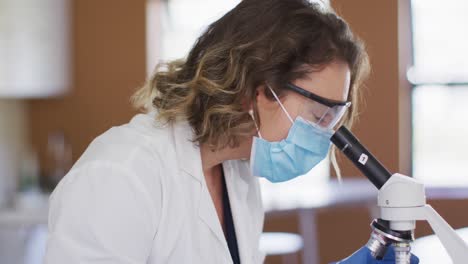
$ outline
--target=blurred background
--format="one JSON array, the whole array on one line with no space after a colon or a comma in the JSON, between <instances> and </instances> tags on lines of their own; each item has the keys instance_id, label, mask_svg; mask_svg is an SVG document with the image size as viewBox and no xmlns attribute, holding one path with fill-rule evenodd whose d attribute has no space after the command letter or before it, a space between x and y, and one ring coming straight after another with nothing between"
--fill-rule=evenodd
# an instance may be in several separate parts
<instances>
[{"instance_id":1,"label":"blurred background","mask_svg":"<svg viewBox=\"0 0 468 264\"><path fill-rule=\"evenodd\" d=\"M159 61L184 57L200 33L211 23L237 4L240 0L98 0L0 0L0 264L26 264L41 263L47 236L47 203L49 194L93 139L111 127L126 123L136 112L130 106L129 97L149 76ZM422 180L428 187L428 200L454 228L468 227L468 108L468 37L466 33L468 1L402 0L385 1L363 0L322 0L321 4L336 11L366 43L373 69L365 88L362 113L354 131L364 144L393 172L399 172ZM370 232L369 223L376 215L376 190L343 156L339 160L344 176L343 184L338 184L327 159L308 174L286 183L273 185L262 181L262 194L266 212L265 235L262 239L262 247L268 254L266 263L326 263L344 258L367 242ZM419 254L427 254L434 263L449 263L447 256L432 249ZM418 223L416 237L429 236L433 232L426 223Z\"/></svg>"}]
</instances>

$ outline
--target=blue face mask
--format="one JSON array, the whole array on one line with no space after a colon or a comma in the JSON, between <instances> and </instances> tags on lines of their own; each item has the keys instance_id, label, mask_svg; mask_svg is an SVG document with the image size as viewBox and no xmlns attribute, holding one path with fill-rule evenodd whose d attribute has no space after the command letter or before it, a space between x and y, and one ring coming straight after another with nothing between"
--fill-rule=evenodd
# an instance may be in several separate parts
<instances>
[{"instance_id":1,"label":"blue face mask","mask_svg":"<svg viewBox=\"0 0 468 264\"><path fill-rule=\"evenodd\" d=\"M258 137L254 137L252 145L250 163L252 174L259 177L263 177L274 183L287 181L299 176L307 173L327 156L331 144L330 139L333 133L332 129L325 129L309 122L298 116L294 121L288 133L286 139L276 142L270 142ZM277 97L278 103L291 121L291 118Z\"/></svg>"}]
</instances>

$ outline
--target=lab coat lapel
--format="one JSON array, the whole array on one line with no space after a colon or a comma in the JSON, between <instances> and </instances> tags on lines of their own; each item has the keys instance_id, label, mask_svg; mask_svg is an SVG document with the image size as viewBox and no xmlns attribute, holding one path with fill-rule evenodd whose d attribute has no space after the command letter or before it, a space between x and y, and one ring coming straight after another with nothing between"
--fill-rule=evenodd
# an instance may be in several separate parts
<instances>
[{"instance_id":1,"label":"lab coat lapel","mask_svg":"<svg viewBox=\"0 0 468 264\"><path fill-rule=\"evenodd\" d=\"M240 260L241 263L252 263L251 254L252 241L250 234L252 234L251 217L248 208L248 200L247 200L249 188L249 183L247 179L250 175L248 171L241 165L245 165L240 161L225 161L223 165L232 214L236 235L239 252Z\"/></svg>"},{"instance_id":2,"label":"lab coat lapel","mask_svg":"<svg viewBox=\"0 0 468 264\"><path fill-rule=\"evenodd\" d=\"M177 154L178 162L180 169L190 176L200 184L202 183L202 178L201 159L199 147L192 141L193 133L191 128L187 122L178 122L173 125L174 133L174 141ZM193 157L189 159L186 157Z\"/></svg>"},{"instance_id":3,"label":"lab coat lapel","mask_svg":"<svg viewBox=\"0 0 468 264\"><path fill-rule=\"evenodd\" d=\"M194 183L198 189L197 197L193 197L197 204L198 216L203 223L205 223L210 230L212 235L217 239L221 246L225 250L224 254L230 258L229 249L221 226L211 197L207 187L203 173L202 167L200 150L196 143L192 142L193 134L191 127L185 122L180 122L174 125L174 131L176 148L180 169L186 174L192 177ZM186 157L194 157L187 160Z\"/></svg>"}]
</instances>

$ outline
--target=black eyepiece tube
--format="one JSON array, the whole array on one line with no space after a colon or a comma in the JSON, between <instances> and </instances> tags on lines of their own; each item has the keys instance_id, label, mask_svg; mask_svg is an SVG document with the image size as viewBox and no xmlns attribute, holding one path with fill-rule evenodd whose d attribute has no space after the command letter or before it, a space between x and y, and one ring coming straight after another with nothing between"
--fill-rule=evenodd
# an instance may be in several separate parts
<instances>
[{"instance_id":1,"label":"black eyepiece tube","mask_svg":"<svg viewBox=\"0 0 468 264\"><path fill-rule=\"evenodd\" d=\"M369 152L349 130L345 127L341 126L334 134L331 138L332 143L347 156L362 173L379 189L380 189L391 176L391 173Z\"/></svg>"}]
</instances>

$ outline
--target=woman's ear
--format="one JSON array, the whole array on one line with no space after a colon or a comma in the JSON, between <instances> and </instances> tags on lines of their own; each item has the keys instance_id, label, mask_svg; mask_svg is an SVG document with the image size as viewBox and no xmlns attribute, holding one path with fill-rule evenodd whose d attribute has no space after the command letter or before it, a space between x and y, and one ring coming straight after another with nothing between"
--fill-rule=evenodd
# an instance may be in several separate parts
<instances>
[{"instance_id":1,"label":"woman's ear","mask_svg":"<svg viewBox=\"0 0 468 264\"><path fill-rule=\"evenodd\" d=\"M266 89L269 89L265 86L267 85L261 85L257 87L256 92L256 98L257 106L262 109L273 109L277 108L278 105L275 100L272 100L267 97L266 93Z\"/></svg>"}]
</instances>

